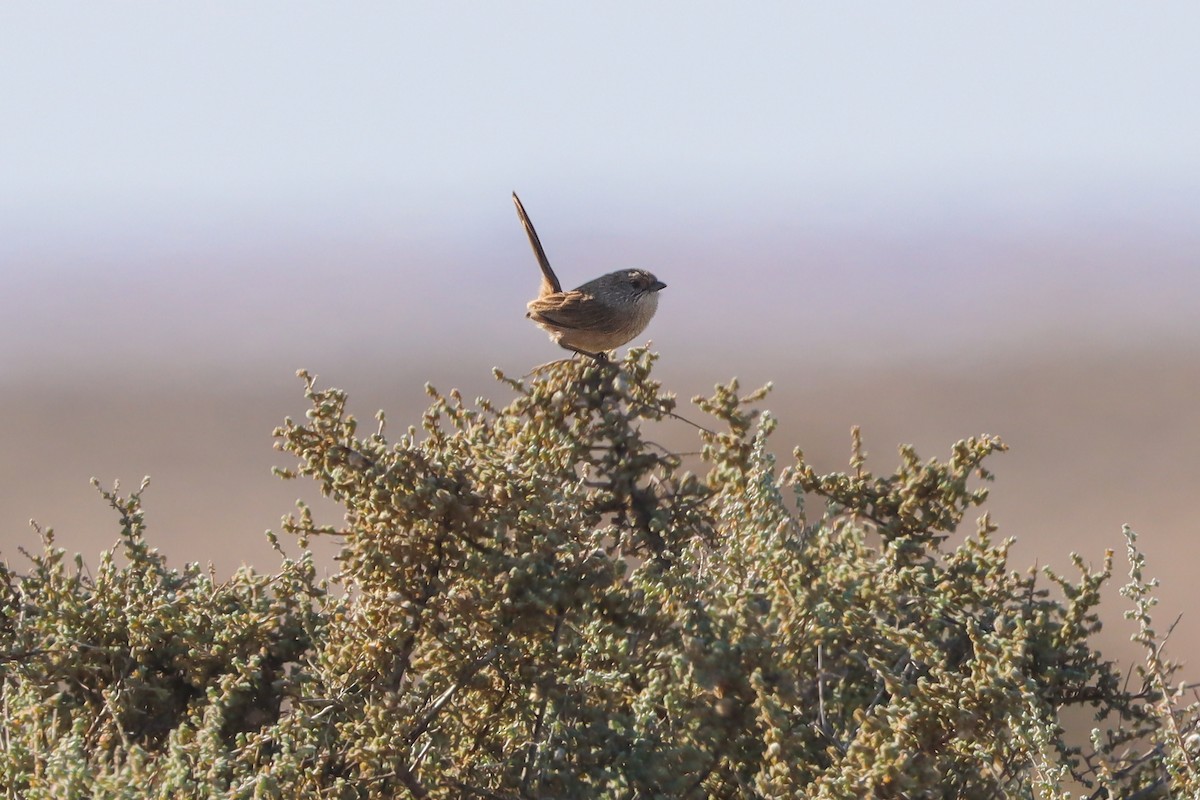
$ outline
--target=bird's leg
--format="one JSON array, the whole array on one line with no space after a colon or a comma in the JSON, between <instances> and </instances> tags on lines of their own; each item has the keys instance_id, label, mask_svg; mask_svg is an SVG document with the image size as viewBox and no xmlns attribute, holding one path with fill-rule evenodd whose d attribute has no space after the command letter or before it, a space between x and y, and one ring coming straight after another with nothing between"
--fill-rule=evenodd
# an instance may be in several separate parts
<instances>
[{"instance_id":1,"label":"bird's leg","mask_svg":"<svg viewBox=\"0 0 1200 800\"><path fill-rule=\"evenodd\" d=\"M579 355L590 357L597 363L602 364L610 363L607 353L603 352L595 353L569 346L565 344L559 343L561 348L562 347Z\"/></svg>"}]
</instances>

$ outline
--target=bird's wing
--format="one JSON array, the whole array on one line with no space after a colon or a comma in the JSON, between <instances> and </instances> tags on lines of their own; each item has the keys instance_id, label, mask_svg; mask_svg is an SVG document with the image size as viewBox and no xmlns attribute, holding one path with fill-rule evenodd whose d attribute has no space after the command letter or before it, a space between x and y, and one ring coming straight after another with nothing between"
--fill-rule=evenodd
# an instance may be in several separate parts
<instances>
[{"instance_id":1,"label":"bird's wing","mask_svg":"<svg viewBox=\"0 0 1200 800\"><path fill-rule=\"evenodd\" d=\"M604 325L609 313L608 309L592 295L577 290L566 292L560 292L540 297L528 303L529 316L536 322L548 324L558 328L593 330Z\"/></svg>"}]
</instances>

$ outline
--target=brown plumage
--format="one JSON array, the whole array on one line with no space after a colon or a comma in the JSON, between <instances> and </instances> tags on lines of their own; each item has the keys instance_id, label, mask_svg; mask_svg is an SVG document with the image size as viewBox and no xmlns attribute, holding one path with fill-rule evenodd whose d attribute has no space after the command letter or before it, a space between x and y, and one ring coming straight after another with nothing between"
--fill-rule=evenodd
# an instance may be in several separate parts
<instances>
[{"instance_id":1,"label":"brown plumage","mask_svg":"<svg viewBox=\"0 0 1200 800\"><path fill-rule=\"evenodd\" d=\"M533 226L518 197L514 191L513 200L542 272L542 282L538 297L527 304L527 316L549 333L551 338L562 347L601 361L606 360L606 352L627 343L644 330L657 309L658 292L667 286L646 270L632 269L615 271L588 282L571 291L564 292L551 266Z\"/></svg>"}]
</instances>

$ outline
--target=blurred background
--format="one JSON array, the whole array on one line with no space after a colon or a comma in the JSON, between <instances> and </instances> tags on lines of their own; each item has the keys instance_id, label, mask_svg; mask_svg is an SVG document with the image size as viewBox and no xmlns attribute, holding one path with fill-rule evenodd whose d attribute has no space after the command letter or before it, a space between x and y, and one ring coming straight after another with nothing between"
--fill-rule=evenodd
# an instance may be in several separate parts
<instances>
[{"instance_id":1,"label":"blurred background","mask_svg":"<svg viewBox=\"0 0 1200 800\"><path fill-rule=\"evenodd\" d=\"M796 445L822 470L845 468L852 424L861 424L874 471L891 471L901 441L943 458L955 440L983 432L1001 435L1013 449L994 459L991 510L1003 534L1019 539L1012 565L1069 568L1071 551L1097 566L1112 547L1124 582L1122 523L1134 525L1161 585L1160 631L1184 612L1169 651L1200 669L1197 498L1200 368L1200 51L1194 3L924 4L854 8L838 4L610 3L588 9L547 2L488 4L123 3L117 4L0 4L0 404L5 422L0 460L0 557L22 570L19 547L38 548L32 517L94 566L119 527L87 479L132 490L146 474L149 539L175 562L202 561L226 575L244 562L268 571L278 563L263 534L314 488L269 474L292 461L272 448L272 427L305 411L298 367L348 391L360 420L383 408L396 432L419 420L426 382L504 401L491 367L517 375L563 354L522 315L538 284L538 271L508 196L519 191L565 286L626 265L648 268L669 284L647 336L662 355L658 376L684 400L736 375L746 387L775 381L767 405L781 421L775 447L785 464ZM1107 610L1106 649L1121 653L1131 630L1115 592ZM689 447L691 431L682 424L661 437Z\"/></svg>"}]
</instances>

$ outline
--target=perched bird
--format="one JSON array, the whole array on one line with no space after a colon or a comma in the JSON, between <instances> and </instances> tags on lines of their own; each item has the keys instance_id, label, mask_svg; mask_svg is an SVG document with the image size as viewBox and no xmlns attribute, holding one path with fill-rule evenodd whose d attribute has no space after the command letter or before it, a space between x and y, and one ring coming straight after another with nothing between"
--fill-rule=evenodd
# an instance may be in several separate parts
<instances>
[{"instance_id":1,"label":"perched bird","mask_svg":"<svg viewBox=\"0 0 1200 800\"><path fill-rule=\"evenodd\" d=\"M528 303L527 317L549 333L551 339L564 348L600 361L607 361L607 352L630 341L646 328L657 309L658 293L667 286L649 272L641 269L629 269L612 272L585 283L574 290L564 292L548 260L535 230L519 198L514 191L513 200L542 272L542 282L538 297Z\"/></svg>"}]
</instances>

